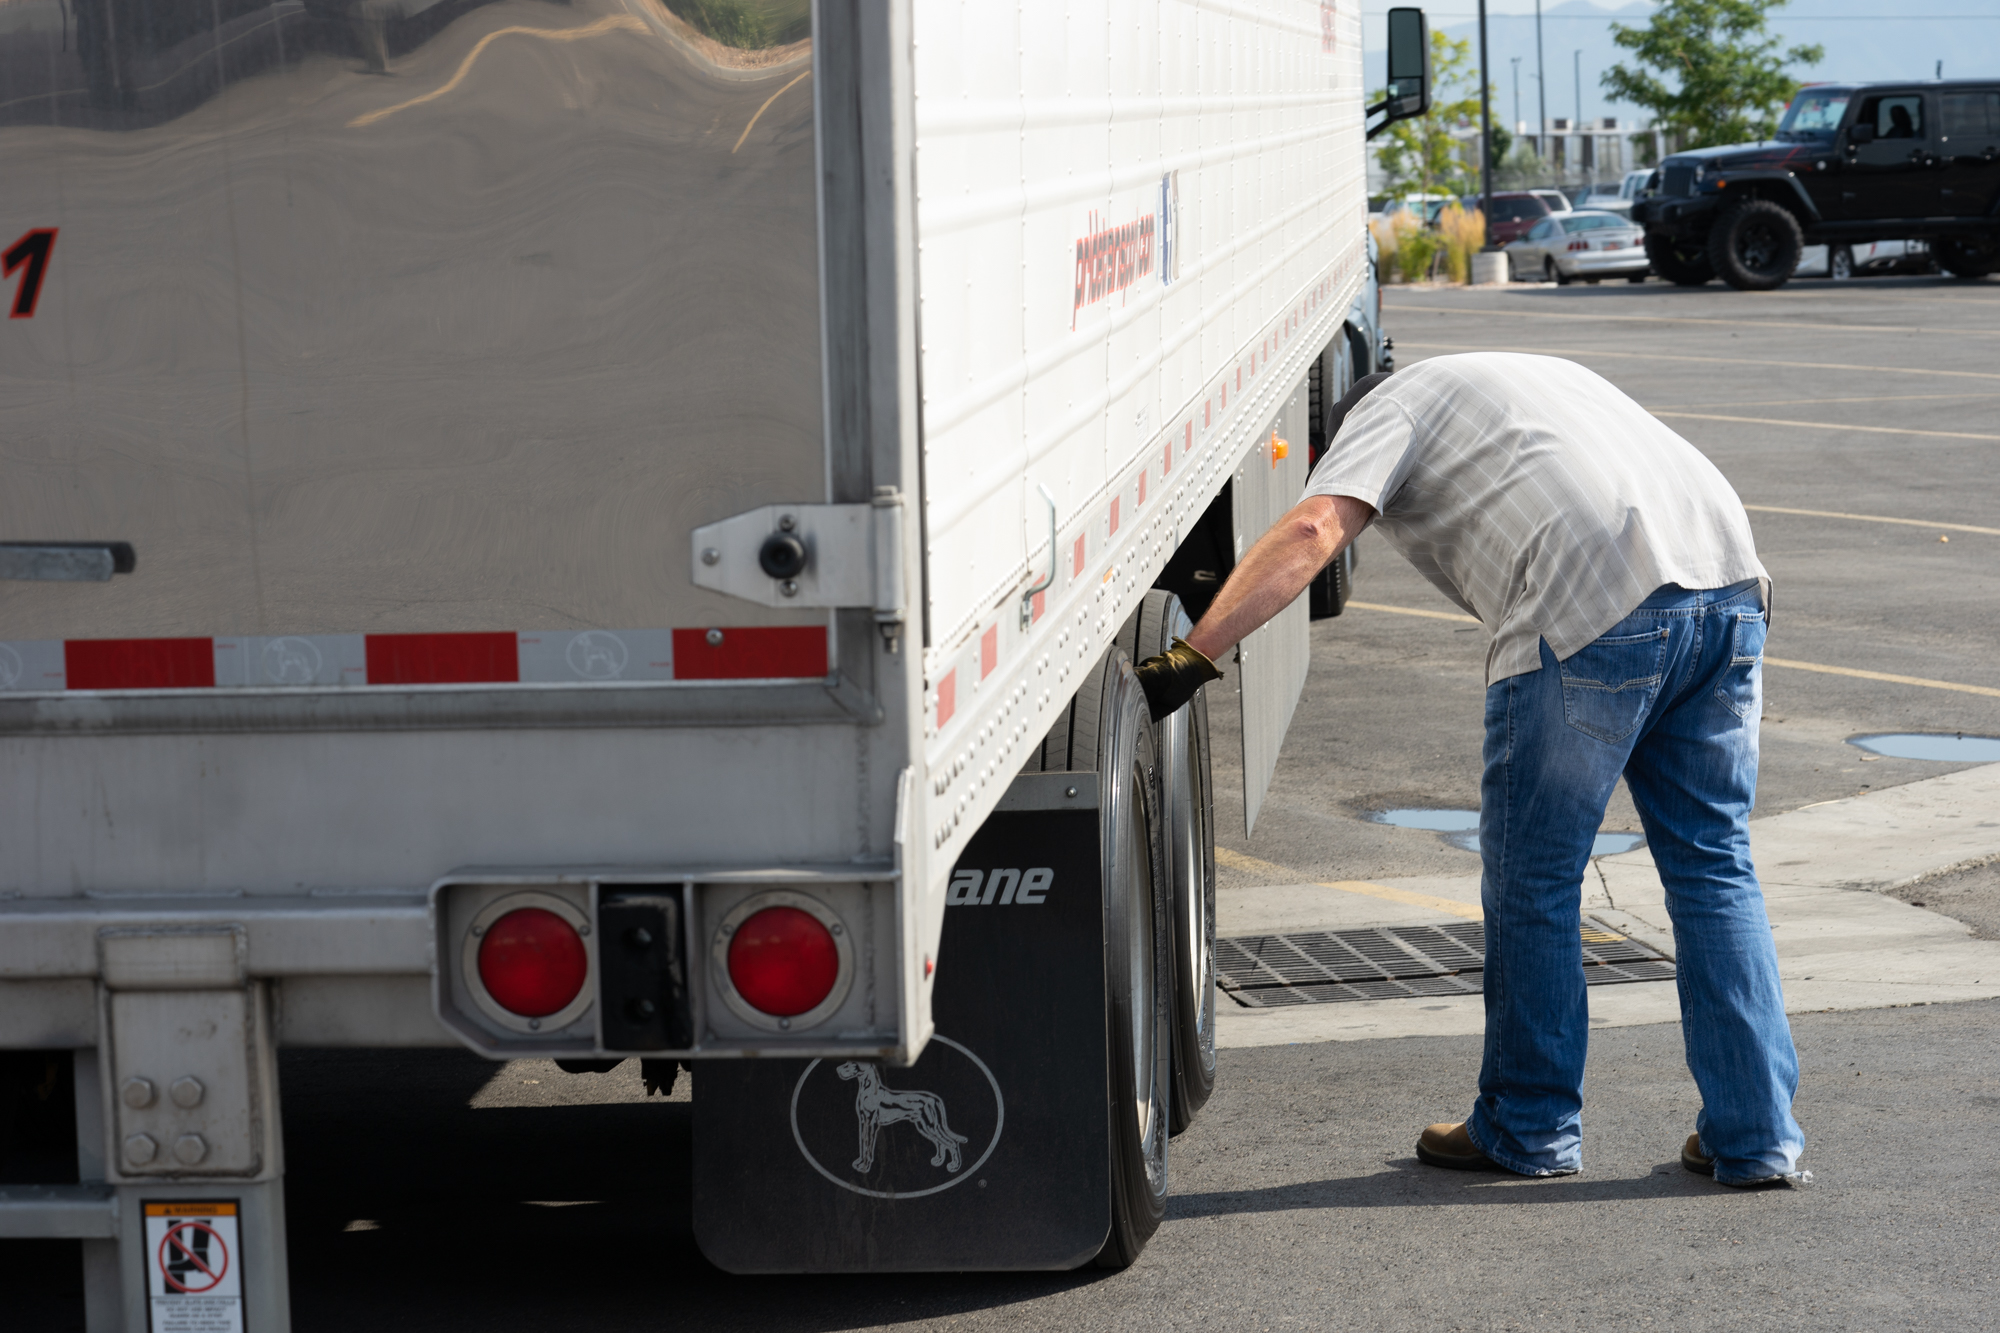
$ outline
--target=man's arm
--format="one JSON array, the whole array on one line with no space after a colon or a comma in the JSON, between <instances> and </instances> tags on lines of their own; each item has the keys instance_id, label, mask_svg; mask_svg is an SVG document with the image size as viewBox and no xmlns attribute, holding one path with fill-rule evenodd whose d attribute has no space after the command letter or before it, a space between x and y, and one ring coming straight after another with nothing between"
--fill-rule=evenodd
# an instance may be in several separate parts
<instances>
[{"instance_id":1,"label":"man's arm","mask_svg":"<svg viewBox=\"0 0 2000 1333\"><path fill-rule=\"evenodd\" d=\"M1138 664L1136 669L1156 721L1188 702L1204 682L1220 677L1212 661L1288 606L1323 568L1376 516L1372 506L1348 496L1313 496L1300 503L1259 539L1231 574L1198 625L1168 651Z\"/></svg>"},{"instance_id":2,"label":"man's arm","mask_svg":"<svg viewBox=\"0 0 2000 1333\"><path fill-rule=\"evenodd\" d=\"M1313 578L1358 535L1377 513L1371 505L1348 496L1312 496L1300 502L1256 542L1239 563L1186 641L1205 656L1217 658L1284 609L1304 591Z\"/></svg>"}]
</instances>

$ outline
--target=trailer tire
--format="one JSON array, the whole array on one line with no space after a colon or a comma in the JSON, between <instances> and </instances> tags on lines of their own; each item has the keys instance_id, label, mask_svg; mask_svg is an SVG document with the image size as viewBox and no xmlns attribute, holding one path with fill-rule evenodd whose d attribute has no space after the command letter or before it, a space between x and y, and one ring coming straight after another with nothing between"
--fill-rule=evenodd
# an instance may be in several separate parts
<instances>
[{"instance_id":1,"label":"trailer tire","mask_svg":"<svg viewBox=\"0 0 2000 1333\"><path fill-rule=\"evenodd\" d=\"M1212 1094L1215 1082L1215 954L1216 920L1212 779L1208 701L1204 689L1185 707L1153 726L1157 760L1154 770L1153 809L1158 810L1172 929L1174 1023L1170 1131L1175 1137L1186 1130ZM1192 623L1176 595L1157 588L1149 593L1118 635L1118 643L1137 661L1164 651L1192 629Z\"/></svg>"},{"instance_id":2,"label":"trailer tire","mask_svg":"<svg viewBox=\"0 0 2000 1333\"><path fill-rule=\"evenodd\" d=\"M1308 467L1316 468L1330 442L1326 435L1324 422L1332 407L1345 397L1359 377L1356 373L1358 364L1350 342L1345 353L1337 358L1333 385L1325 383L1325 356L1312 364L1321 368L1316 398L1312 401L1311 447ZM1309 618L1314 621L1340 616L1351 593L1354 560L1352 543L1310 582L1307 590ZM1134 652L1135 658L1147 655Z\"/></svg>"},{"instance_id":3,"label":"trailer tire","mask_svg":"<svg viewBox=\"0 0 2000 1333\"><path fill-rule=\"evenodd\" d=\"M1160 826L1149 771L1157 767L1153 722L1127 652L1114 644L1085 677L1075 696L1023 771L1093 771L1099 776L1104 895L1107 1065L1107 1126L1111 1173L1110 1227L1095 1266L1120 1270L1134 1262L1165 1217L1172 1075L1172 946L1166 894L1154 892L1163 883Z\"/></svg>"}]
</instances>

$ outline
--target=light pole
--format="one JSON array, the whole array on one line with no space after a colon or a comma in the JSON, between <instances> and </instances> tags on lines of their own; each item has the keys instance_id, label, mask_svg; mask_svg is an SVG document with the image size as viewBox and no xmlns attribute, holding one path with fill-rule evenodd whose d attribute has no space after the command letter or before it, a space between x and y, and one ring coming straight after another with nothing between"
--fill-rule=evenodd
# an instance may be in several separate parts
<instances>
[{"instance_id":1,"label":"light pole","mask_svg":"<svg viewBox=\"0 0 2000 1333\"><path fill-rule=\"evenodd\" d=\"M1583 118L1581 112L1582 104L1580 62L1581 49L1574 51L1574 72L1576 107L1573 125L1579 136L1579 151L1580 163L1585 169L1587 183L1594 183L1594 155L1591 142L1585 137Z\"/></svg>"},{"instance_id":2,"label":"light pole","mask_svg":"<svg viewBox=\"0 0 2000 1333\"><path fill-rule=\"evenodd\" d=\"M1481 95L1479 137L1481 156L1481 213L1491 224L1492 156L1488 39L1487 34L1486 0L1479 0L1478 11L1480 53L1479 72Z\"/></svg>"},{"instance_id":3,"label":"light pole","mask_svg":"<svg viewBox=\"0 0 2000 1333\"><path fill-rule=\"evenodd\" d=\"M1513 104L1516 133L1518 133L1523 123L1521 119L1519 88L1519 67L1522 57L1517 56L1511 58L1513 77Z\"/></svg>"},{"instance_id":4,"label":"light pole","mask_svg":"<svg viewBox=\"0 0 2000 1333\"><path fill-rule=\"evenodd\" d=\"M1545 140L1548 129L1546 98L1546 88L1543 49L1541 8L1540 0L1536 0L1535 7L1539 122L1536 137L1537 153L1546 167L1547 159Z\"/></svg>"}]
</instances>

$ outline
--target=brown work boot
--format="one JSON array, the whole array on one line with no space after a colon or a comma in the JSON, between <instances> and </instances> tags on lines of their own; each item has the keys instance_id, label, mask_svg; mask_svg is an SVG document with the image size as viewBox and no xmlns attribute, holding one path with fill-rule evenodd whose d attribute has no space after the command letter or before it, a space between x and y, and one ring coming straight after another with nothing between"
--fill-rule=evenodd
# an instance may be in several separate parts
<instances>
[{"instance_id":1,"label":"brown work boot","mask_svg":"<svg viewBox=\"0 0 2000 1333\"><path fill-rule=\"evenodd\" d=\"M1712 1176L1714 1172L1714 1159L1702 1154L1699 1133L1689 1135L1681 1151L1681 1162L1685 1169L1691 1172Z\"/></svg>"},{"instance_id":2,"label":"brown work boot","mask_svg":"<svg viewBox=\"0 0 2000 1333\"><path fill-rule=\"evenodd\" d=\"M1811 1183L1813 1174L1807 1170L1786 1174L1780 1174L1740 1181L1719 1179L1718 1183L1737 1189L1759 1189L1786 1186L1798 1187ZM1713 1177L1715 1173L1714 1159L1702 1153L1699 1133L1689 1135L1682 1149L1680 1162L1688 1171Z\"/></svg>"},{"instance_id":3,"label":"brown work boot","mask_svg":"<svg viewBox=\"0 0 2000 1333\"><path fill-rule=\"evenodd\" d=\"M1446 1169L1479 1171L1504 1171L1508 1169L1486 1157L1471 1140L1463 1122L1447 1124L1433 1124L1422 1132L1416 1146L1416 1156L1425 1164Z\"/></svg>"}]
</instances>

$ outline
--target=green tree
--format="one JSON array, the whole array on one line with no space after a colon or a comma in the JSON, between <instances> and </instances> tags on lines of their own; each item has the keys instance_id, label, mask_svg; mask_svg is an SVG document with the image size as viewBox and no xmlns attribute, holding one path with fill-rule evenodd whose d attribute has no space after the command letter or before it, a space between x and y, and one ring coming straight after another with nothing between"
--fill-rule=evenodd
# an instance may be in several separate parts
<instances>
[{"instance_id":1,"label":"green tree","mask_svg":"<svg viewBox=\"0 0 2000 1333\"><path fill-rule=\"evenodd\" d=\"M1478 190L1477 139L1464 136L1479 120L1479 92L1470 39L1450 40L1442 31L1431 31L1433 90L1431 110L1423 116L1394 123L1378 137L1377 162L1388 181L1388 194L1395 198L1418 192L1463 195ZM1378 91L1369 99L1371 104L1386 98L1386 91Z\"/></svg>"},{"instance_id":2,"label":"green tree","mask_svg":"<svg viewBox=\"0 0 2000 1333\"><path fill-rule=\"evenodd\" d=\"M1775 128L1777 113L1800 86L1787 67L1818 62L1824 55L1821 45L1799 45L1781 49L1783 39L1767 31L1767 15L1785 0L1665 0L1644 28L1612 24L1614 42L1634 55L1633 65L1617 64L1603 75L1600 85L1610 97L1652 110L1660 127L1678 132L1680 145L1690 148L1766 138Z\"/></svg>"}]
</instances>

